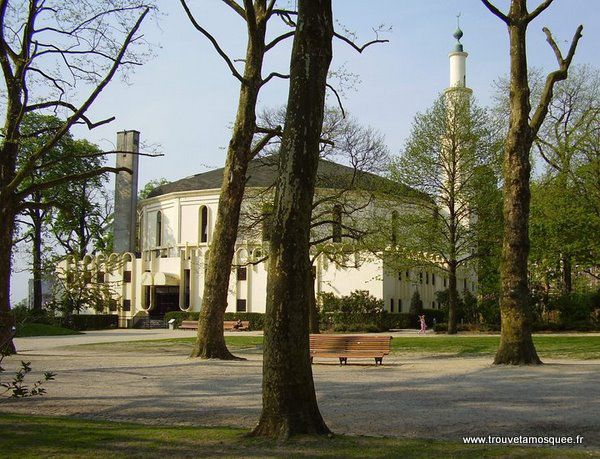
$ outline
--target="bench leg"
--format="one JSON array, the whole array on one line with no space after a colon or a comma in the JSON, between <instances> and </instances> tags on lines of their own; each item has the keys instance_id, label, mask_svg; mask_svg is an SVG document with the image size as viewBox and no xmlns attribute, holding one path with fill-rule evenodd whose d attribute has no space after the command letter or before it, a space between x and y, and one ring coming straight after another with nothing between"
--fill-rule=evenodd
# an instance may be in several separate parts
<instances>
[{"instance_id":1,"label":"bench leg","mask_svg":"<svg viewBox=\"0 0 600 459\"><path fill-rule=\"evenodd\" d=\"M377 364L382 365L382 357L375 357L375 358L376 366Z\"/></svg>"}]
</instances>

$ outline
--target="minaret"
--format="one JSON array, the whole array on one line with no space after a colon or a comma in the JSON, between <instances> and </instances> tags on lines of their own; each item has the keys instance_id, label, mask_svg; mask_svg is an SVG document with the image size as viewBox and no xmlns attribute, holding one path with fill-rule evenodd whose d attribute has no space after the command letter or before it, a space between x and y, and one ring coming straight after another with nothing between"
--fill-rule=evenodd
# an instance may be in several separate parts
<instances>
[{"instance_id":1,"label":"minaret","mask_svg":"<svg viewBox=\"0 0 600 459\"><path fill-rule=\"evenodd\" d=\"M136 241L136 219L139 146L139 131L133 130L129 131L122 131L117 133L117 150L116 167L125 167L132 172L120 172L116 175L115 184L115 203L113 227L114 231L114 238L113 251L118 253L123 252L134 252Z\"/></svg>"},{"instance_id":2,"label":"minaret","mask_svg":"<svg viewBox=\"0 0 600 459\"><path fill-rule=\"evenodd\" d=\"M463 46L460 41L463 36L463 32L458 24L453 36L457 41L453 50L449 53L450 75L450 84L445 93L455 90L459 88L470 95L473 91L466 86L466 60L469 54L464 51Z\"/></svg>"}]
</instances>

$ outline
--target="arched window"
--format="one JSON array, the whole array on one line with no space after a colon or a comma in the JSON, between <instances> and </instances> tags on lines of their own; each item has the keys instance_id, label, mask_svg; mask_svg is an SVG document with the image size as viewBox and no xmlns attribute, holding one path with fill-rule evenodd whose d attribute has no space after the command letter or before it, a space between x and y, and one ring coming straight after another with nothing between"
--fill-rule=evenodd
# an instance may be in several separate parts
<instances>
[{"instance_id":1,"label":"arched window","mask_svg":"<svg viewBox=\"0 0 600 459\"><path fill-rule=\"evenodd\" d=\"M155 241L156 239L156 246L159 247L162 245L162 215L161 211L158 211L156 217L156 236Z\"/></svg>"},{"instance_id":2,"label":"arched window","mask_svg":"<svg viewBox=\"0 0 600 459\"><path fill-rule=\"evenodd\" d=\"M335 205L333 208L333 212L332 221L333 219L332 228L332 242L342 242L342 207L339 205Z\"/></svg>"},{"instance_id":3,"label":"arched window","mask_svg":"<svg viewBox=\"0 0 600 459\"><path fill-rule=\"evenodd\" d=\"M199 242L204 243L208 242L208 208L205 206L201 206L199 210Z\"/></svg>"}]
</instances>

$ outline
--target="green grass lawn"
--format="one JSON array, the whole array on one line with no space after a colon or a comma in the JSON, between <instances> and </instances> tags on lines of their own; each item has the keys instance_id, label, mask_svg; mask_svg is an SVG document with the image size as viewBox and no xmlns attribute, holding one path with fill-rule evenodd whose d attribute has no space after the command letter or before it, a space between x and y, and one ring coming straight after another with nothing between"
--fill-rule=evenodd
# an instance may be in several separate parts
<instances>
[{"instance_id":1,"label":"green grass lawn","mask_svg":"<svg viewBox=\"0 0 600 459\"><path fill-rule=\"evenodd\" d=\"M398 337L392 340L392 355L416 354L430 356L455 357L484 356L492 356L498 348L500 336L450 336L428 335L430 336ZM541 358L588 359L600 359L600 336L558 336L534 336L534 343ZM195 338L174 338L176 339L135 341L103 344L83 345L83 348L120 352L156 352L189 353L194 342ZM262 336L226 336L227 346L233 351L239 351L257 353L262 350Z\"/></svg>"},{"instance_id":2,"label":"green grass lawn","mask_svg":"<svg viewBox=\"0 0 600 459\"><path fill-rule=\"evenodd\" d=\"M446 457L450 458L515 457L539 458L550 457L591 457L593 453L569 448L497 447L465 445L458 442L413 439L349 436L335 436L331 438L316 438L300 437L283 444L268 440L247 438L243 429L223 427L155 426L126 423L91 421L57 417L46 417L0 414L0 450L2 457L12 458L45 457L238 457L312 457L348 458L367 457L373 458L396 457Z\"/></svg>"},{"instance_id":3,"label":"green grass lawn","mask_svg":"<svg viewBox=\"0 0 600 459\"><path fill-rule=\"evenodd\" d=\"M454 356L458 357L467 356L494 355L499 345L500 336L425 336L409 338L401 337L392 339L392 350L396 353L421 353L446 356ZM558 336L534 336L533 340L539 355L543 358L600 359L600 336Z\"/></svg>"},{"instance_id":4,"label":"green grass lawn","mask_svg":"<svg viewBox=\"0 0 600 459\"><path fill-rule=\"evenodd\" d=\"M25 323L17 327L17 337L49 336L64 335L69 335L80 334L80 332L75 330L65 328L53 325L44 324L36 323Z\"/></svg>"},{"instance_id":5,"label":"green grass lawn","mask_svg":"<svg viewBox=\"0 0 600 459\"><path fill-rule=\"evenodd\" d=\"M172 339L146 340L78 345L77 348L102 351L105 352L155 352L178 354L186 354L190 353L196 338L174 338ZM242 351L252 353L258 353L262 352L262 348L263 336L227 336L226 341L228 348L233 351Z\"/></svg>"}]
</instances>

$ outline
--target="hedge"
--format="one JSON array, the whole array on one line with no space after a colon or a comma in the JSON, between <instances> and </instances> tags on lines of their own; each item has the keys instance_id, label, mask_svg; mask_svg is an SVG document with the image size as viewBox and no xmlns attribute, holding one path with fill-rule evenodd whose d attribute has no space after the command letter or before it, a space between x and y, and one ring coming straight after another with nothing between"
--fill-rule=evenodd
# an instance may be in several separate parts
<instances>
[{"instance_id":1,"label":"hedge","mask_svg":"<svg viewBox=\"0 0 600 459\"><path fill-rule=\"evenodd\" d=\"M225 313L224 318L225 321L241 320L249 322L249 330L262 330L264 323L264 314L260 313ZM179 327L184 320L193 320L197 321L199 318L199 312L172 311L166 313L164 318L167 323L170 319L175 319L175 326Z\"/></svg>"},{"instance_id":2,"label":"hedge","mask_svg":"<svg viewBox=\"0 0 600 459\"><path fill-rule=\"evenodd\" d=\"M118 316L115 314L106 314L102 315L98 314L77 314L69 317L64 324L70 328L81 331L88 330L98 330L114 328L118 328Z\"/></svg>"},{"instance_id":3,"label":"hedge","mask_svg":"<svg viewBox=\"0 0 600 459\"><path fill-rule=\"evenodd\" d=\"M333 313L325 314L321 321L322 328L325 330L329 329L338 332L383 332L392 329L414 329L419 328L419 320L417 315L406 313L392 313L385 311L374 314L346 314L337 312ZM434 318L437 324L446 320L444 311L431 309L424 309L423 312L426 318L427 325L432 328Z\"/></svg>"}]
</instances>

